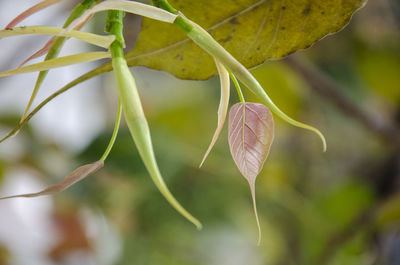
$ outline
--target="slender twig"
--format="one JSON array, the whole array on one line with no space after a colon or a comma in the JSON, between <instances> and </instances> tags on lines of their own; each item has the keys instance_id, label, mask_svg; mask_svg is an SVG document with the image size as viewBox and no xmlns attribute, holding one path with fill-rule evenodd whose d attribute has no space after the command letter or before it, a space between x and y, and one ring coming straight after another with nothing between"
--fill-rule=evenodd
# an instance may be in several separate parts
<instances>
[{"instance_id":1,"label":"slender twig","mask_svg":"<svg viewBox=\"0 0 400 265\"><path fill-rule=\"evenodd\" d=\"M341 90L338 84L328 76L302 57L297 55L288 57L284 60L290 67L298 73L308 82L312 89L313 89L334 105L339 110L363 124L368 129L393 146L400 149L400 128L394 124L392 124L383 119L375 119L373 118L365 112L353 102L340 92Z\"/></svg>"},{"instance_id":2,"label":"slender twig","mask_svg":"<svg viewBox=\"0 0 400 265\"><path fill-rule=\"evenodd\" d=\"M118 108L117 116L116 120L112 136L106 149L104 153L100 159L101 161L105 161L109 154L114 144L119 131L120 123L122 115L122 105L119 99Z\"/></svg>"}]
</instances>

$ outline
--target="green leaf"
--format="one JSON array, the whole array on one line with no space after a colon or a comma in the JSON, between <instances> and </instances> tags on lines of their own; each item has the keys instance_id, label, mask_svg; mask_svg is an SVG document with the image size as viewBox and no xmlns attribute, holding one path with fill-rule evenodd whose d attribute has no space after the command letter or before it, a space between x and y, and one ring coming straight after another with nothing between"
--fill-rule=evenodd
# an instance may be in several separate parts
<instances>
[{"instance_id":1,"label":"green leaf","mask_svg":"<svg viewBox=\"0 0 400 265\"><path fill-rule=\"evenodd\" d=\"M366 0L312 0L300 0L296 1L278 0L228 0L223 2L215 0L204 1L172 0L171 5L183 12L186 16L207 30L225 48L247 68L256 66L271 58L281 58L297 50L307 48L316 41L329 34L338 31L348 23L353 13L364 4ZM144 18L142 24L142 28L135 46L127 55L127 61L130 66L142 65L159 70L164 70L182 79L207 79L216 73L213 59L199 48L174 26Z\"/></svg>"}]
</instances>

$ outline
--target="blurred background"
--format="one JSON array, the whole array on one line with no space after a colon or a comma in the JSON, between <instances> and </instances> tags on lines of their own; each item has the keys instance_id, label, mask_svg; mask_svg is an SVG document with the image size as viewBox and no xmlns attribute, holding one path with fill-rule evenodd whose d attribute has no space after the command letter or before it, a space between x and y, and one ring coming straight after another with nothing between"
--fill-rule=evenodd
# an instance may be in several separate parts
<instances>
[{"instance_id":1,"label":"blurred background","mask_svg":"<svg viewBox=\"0 0 400 265\"><path fill-rule=\"evenodd\" d=\"M252 71L276 104L291 116L319 128L327 137L328 151L322 154L319 139L310 132L293 127L275 118L275 140L268 159L256 183L257 200L263 235L261 246L257 247L257 231L248 184L237 169L230 155L226 127L202 168L198 166L216 128L219 97L219 79L214 77L206 81L181 81L168 74L140 67L133 68L152 133L155 152L166 182L175 196L191 213L202 221L204 228L198 231L172 208L155 188L142 163L124 122L114 147L102 170L59 195L0 201L0 265L104 264L223 265L249 264L254 265L373 264L400 265L400 32L400 3L395 0L374 0L356 13L348 26L339 33L326 37L310 48L278 61L270 61ZM61 180L78 166L99 160L111 136L117 109L116 89L112 74L107 73L80 84L54 100L40 111L18 135L0 144L0 196L38 191L51 184ZM36 74L25 74L0 79L0 132L2 137L17 124L34 85ZM0 72L16 67L47 41L42 35L0 39ZM51 71L39 93L36 104L77 76L95 67L94 62ZM77 1L65 1L25 20L23 25L62 25L69 11ZM39 1L10 1L0 0L0 27L4 27L16 15ZM129 15L126 20L128 46L132 46L140 25L140 19ZM71 39L63 49L61 55L95 50ZM100 14L84 30L103 33L104 15ZM250 92L244 91L247 101L258 101ZM237 94L232 89L231 104L238 102Z\"/></svg>"}]
</instances>

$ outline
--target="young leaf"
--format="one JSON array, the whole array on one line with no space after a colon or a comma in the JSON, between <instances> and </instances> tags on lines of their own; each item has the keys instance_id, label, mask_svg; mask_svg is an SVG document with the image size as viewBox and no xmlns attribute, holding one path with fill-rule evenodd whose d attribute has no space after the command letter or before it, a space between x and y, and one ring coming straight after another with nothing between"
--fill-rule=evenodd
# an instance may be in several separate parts
<instances>
[{"instance_id":1,"label":"young leaf","mask_svg":"<svg viewBox=\"0 0 400 265\"><path fill-rule=\"evenodd\" d=\"M114 36L106 36L74 30L66 32L61 28L54 27L40 26L26 26L24 27L19 27L2 30L0 30L0 38L14 36L30 34L56 35L67 37L73 37L94 45L104 48L108 49L110 45L114 40Z\"/></svg>"},{"instance_id":2,"label":"young leaf","mask_svg":"<svg viewBox=\"0 0 400 265\"><path fill-rule=\"evenodd\" d=\"M204 156L200 165L200 167L202 166L204 162L215 143L218 138L223 127L228 109L229 100L230 92L230 84L229 73L223 64L222 64L217 60L215 60L216 65L219 73L220 79L221 96L218 111L218 122L217 127L214 134L211 142Z\"/></svg>"},{"instance_id":3,"label":"young leaf","mask_svg":"<svg viewBox=\"0 0 400 265\"><path fill-rule=\"evenodd\" d=\"M36 197L46 195L50 195L56 193L61 192L68 188L77 182L96 172L104 166L104 160L100 160L89 164L87 164L78 168L68 175L64 180L41 191L36 193L30 193L18 195L9 196L5 197L0 197L0 200L8 199L12 198L23 197L29 198L30 197Z\"/></svg>"},{"instance_id":4,"label":"young leaf","mask_svg":"<svg viewBox=\"0 0 400 265\"><path fill-rule=\"evenodd\" d=\"M229 123L228 138L231 154L239 170L247 180L250 187L259 234L258 244L261 239L261 230L256 207L255 192L255 181L257 176L261 170L269 152L274 136L274 128L272 115L268 108L264 105L256 103L238 103L231 107L229 114Z\"/></svg>"},{"instance_id":5,"label":"young leaf","mask_svg":"<svg viewBox=\"0 0 400 265\"><path fill-rule=\"evenodd\" d=\"M5 28L8 29L13 27L17 24L24 20L24 19L37 12L38 12L47 7L55 4L64 0L45 0L29 8L20 14L11 21Z\"/></svg>"},{"instance_id":6,"label":"young leaf","mask_svg":"<svg viewBox=\"0 0 400 265\"><path fill-rule=\"evenodd\" d=\"M38 63L18 68L3 72L0 73L0 78L12 75L31 72L46 70L59 67L68 66L68 65L80 63L92 61L106 58L110 58L111 56L109 52L87 52L89 53L84 53L67 56L57 58Z\"/></svg>"}]
</instances>

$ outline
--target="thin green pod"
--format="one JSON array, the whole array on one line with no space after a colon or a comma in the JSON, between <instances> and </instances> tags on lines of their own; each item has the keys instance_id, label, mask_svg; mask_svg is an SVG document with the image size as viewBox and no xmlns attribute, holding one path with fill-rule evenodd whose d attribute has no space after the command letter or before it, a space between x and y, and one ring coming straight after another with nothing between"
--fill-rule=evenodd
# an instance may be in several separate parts
<instances>
[{"instance_id":1,"label":"thin green pod","mask_svg":"<svg viewBox=\"0 0 400 265\"><path fill-rule=\"evenodd\" d=\"M144 115L139 96L133 77L124 58L113 58L112 63L118 86L119 94L123 108L126 122L142 159L149 173L155 184L162 194L173 207L196 226L199 230L202 226L200 222L183 208L177 200L173 196L167 187L158 168L153 149L152 144L149 127L146 119Z\"/></svg>"},{"instance_id":2,"label":"thin green pod","mask_svg":"<svg viewBox=\"0 0 400 265\"><path fill-rule=\"evenodd\" d=\"M122 12L118 11L109 11L108 23L106 29L111 33L116 35L116 41L112 44L110 48L112 55L112 65L118 87L119 96L123 109L126 122L139 153L153 181L161 193L173 207L199 229L202 227L201 223L187 211L183 207L174 197L166 185L159 170L153 149L149 127L143 111L140 99L136 85L123 54L123 50L122 23L119 22L122 20Z\"/></svg>"}]
</instances>

